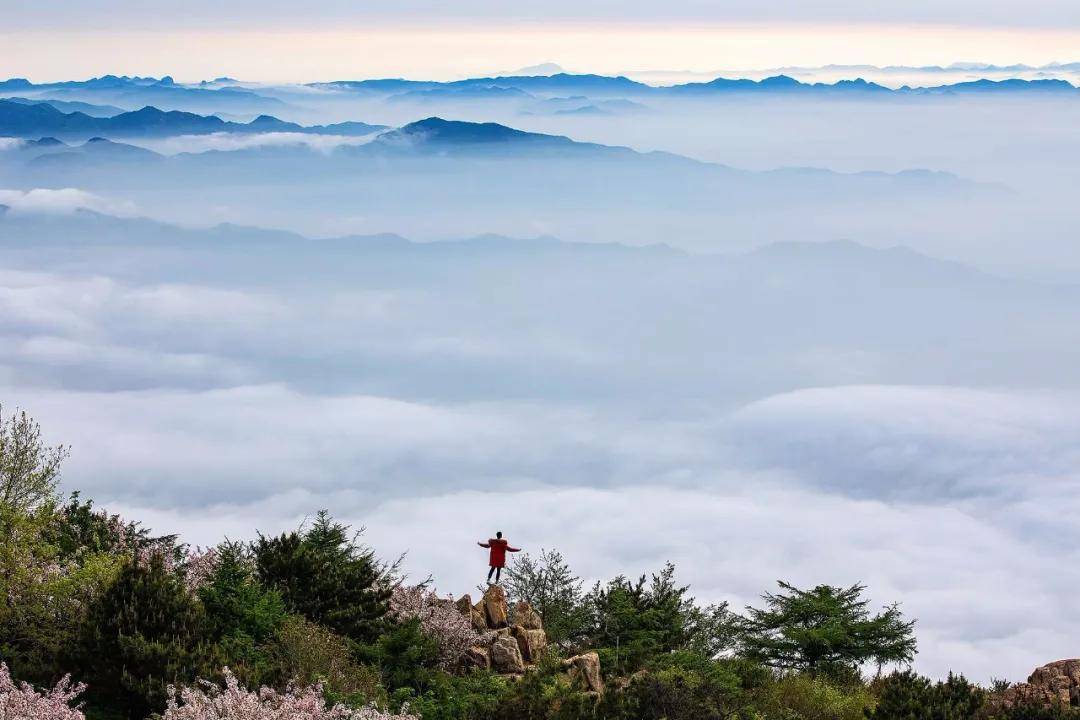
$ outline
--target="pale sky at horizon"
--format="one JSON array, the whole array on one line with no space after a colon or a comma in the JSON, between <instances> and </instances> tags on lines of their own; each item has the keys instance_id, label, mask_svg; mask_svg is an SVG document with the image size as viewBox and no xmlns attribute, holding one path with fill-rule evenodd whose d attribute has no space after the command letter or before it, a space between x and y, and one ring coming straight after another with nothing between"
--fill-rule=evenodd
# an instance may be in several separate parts
<instances>
[{"instance_id":1,"label":"pale sky at horizon","mask_svg":"<svg viewBox=\"0 0 1080 720\"><path fill-rule=\"evenodd\" d=\"M291 3L244 0L192 0L180 6L130 0L41 0L33 4L0 0L5 27L0 30L0 77L26 77L39 82L112 74L171 75L184 82L226 75L254 81L306 81L383 76L447 79L514 69L543 62L556 62L574 71L608 73L654 70L753 70L792 65L857 64L947 65L959 61L1038 64L1080 61L1080 4L1071 0L1035 0L1023 4L1001 0L963 0L860 3L853 0L766 3L732 0L720 3L689 0L667 3L617 3L612 0L508 4L491 0L465 0L449 5L426 0L372 1L361 4L327 0L301 8Z\"/></svg>"}]
</instances>

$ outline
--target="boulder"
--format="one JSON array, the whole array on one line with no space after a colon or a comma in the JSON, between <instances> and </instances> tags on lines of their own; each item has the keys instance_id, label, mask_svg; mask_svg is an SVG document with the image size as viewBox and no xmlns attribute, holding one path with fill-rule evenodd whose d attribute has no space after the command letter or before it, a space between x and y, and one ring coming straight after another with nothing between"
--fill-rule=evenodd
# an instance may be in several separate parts
<instances>
[{"instance_id":1,"label":"boulder","mask_svg":"<svg viewBox=\"0 0 1080 720\"><path fill-rule=\"evenodd\" d=\"M482 603L484 607L488 628L493 629L508 627L508 607L505 592L501 586L493 585L488 588L483 597Z\"/></svg>"},{"instance_id":2,"label":"boulder","mask_svg":"<svg viewBox=\"0 0 1080 720\"><path fill-rule=\"evenodd\" d=\"M1035 705L1046 707L1057 705L1080 705L1080 659L1068 659L1050 663L1035 669L1026 682L1014 685L1005 690L998 699L999 704L1007 708L1019 705Z\"/></svg>"},{"instance_id":3,"label":"boulder","mask_svg":"<svg viewBox=\"0 0 1080 720\"><path fill-rule=\"evenodd\" d=\"M488 631L486 616L482 604L477 604L471 608L471 622L473 629L482 634Z\"/></svg>"},{"instance_id":4,"label":"boulder","mask_svg":"<svg viewBox=\"0 0 1080 720\"><path fill-rule=\"evenodd\" d=\"M539 661L547 645L546 634L544 630L524 627L520 625L513 625L511 633L518 644L525 662L535 663Z\"/></svg>"},{"instance_id":5,"label":"boulder","mask_svg":"<svg viewBox=\"0 0 1080 720\"><path fill-rule=\"evenodd\" d=\"M455 602L455 606L460 613L467 618L471 617L472 610L473 606L470 594L465 594Z\"/></svg>"},{"instance_id":6,"label":"boulder","mask_svg":"<svg viewBox=\"0 0 1080 720\"><path fill-rule=\"evenodd\" d=\"M490 669L491 665L491 653L488 647L478 645L469 648L463 656L463 661L466 667L473 667L485 669Z\"/></svg>"},{"instance_id":7,"label":"boulder","mask_svg":"<svg viewBox=\"0 0 1080 720\"><path fill-rule=\"evenodd\" d=\"M520 601L515 605L513 616L515 624L530 630L538 630L542 629L542 620L540 616L531 606L528 602Z\"/></svg>"},{"instance_id":8,"label":"boulder","mask_svg":"<svg viewBox=\"0 0 1080 720\"><path fill-rule=\"evenodd\" d=\"M604 688L601 672L599 657L596 652L590 652L575 656L563 661L563 666L570 674L571 680L588 691L602 693Z\"/></svg>"},{"instance_id":9,"label":"boulder","mask_svg":"<svg viewBox=\"0 0 1080 720\"><path fill-rule=\"evenodd\" d=\"M519 646L516 640L510 637L498 637L491 646L490 653L492 665L497 672L507 674L519 674L525 672L525 666Z\"/></svg>"}]
</instances>

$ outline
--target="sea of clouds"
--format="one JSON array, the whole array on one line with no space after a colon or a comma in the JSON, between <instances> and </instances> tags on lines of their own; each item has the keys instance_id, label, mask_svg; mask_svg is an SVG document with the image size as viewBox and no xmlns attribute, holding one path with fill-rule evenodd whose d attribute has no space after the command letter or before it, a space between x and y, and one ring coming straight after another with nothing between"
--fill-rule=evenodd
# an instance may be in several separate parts
<instances>
[{"instance_id":1,"label":"sea of clouds","mask_svg":"<svg viewBox=\"0 0 1080 720\"><path fill-rule=\"evenodd\" d=\"M687 362L713 355L717 370L676 382L671 356L626 351L605 329L594 341L574 332L555 333L543 314L520 316L502 284L534 285L539 278L523 268L512 277L477 275L468 287L444 282L424 290L406 275L389 286L310 277L318 292L235 276L204 283L172 277L131 280L150 273L123 264L132 251L118 253L112 270L82 266L73 248L68 269L32 269L34 253L0 274L0 395L7 411L23 406L44 424L49 440L73 446L63 481L105 506L198 545L295 527L320 507L366 531L365 538L384 558L406 553L405 569L417 578L432 574L442 592L470 592L482 578L484 559L471 544L499 529L528 551L557 547L588 582L654 570L670 559L701 600L752 604L780 578L801 585L866 583L876 604L898 601L919 623L919 670L939 676L955 668L976 679L1021 678L1038 663L1067 654L1080 628L1069 609L1078 577L1076 513L1080 508L1080 412L1075 389L1060 375L1057 384L911 384L879 362L859 371L872 382L844 382L821 325L816 357L831 369L822 386L783 388L784 367L768 344L746 351L777 376L756 394L724 387L725 360L707 341L709 330L670 351ZM578 307L576 323L633 323L615 297L608 306ZM60 192L43 207L94 207L97 199ZM609 395L595 389L619 376L634 382ZM483 375L503 375L522 384L485 383ZM660 328L663 322L637 306L642 322Z\"/></svg>"}]
</instances>

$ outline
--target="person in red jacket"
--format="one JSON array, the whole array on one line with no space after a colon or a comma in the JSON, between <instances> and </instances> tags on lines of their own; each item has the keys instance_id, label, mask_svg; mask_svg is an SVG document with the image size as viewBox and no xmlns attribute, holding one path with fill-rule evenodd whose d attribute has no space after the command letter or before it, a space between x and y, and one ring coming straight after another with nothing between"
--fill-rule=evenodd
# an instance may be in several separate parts
<instances>
[{"instance_id":1,"label":"person in red jacket","mask_svg":"<svg viewBox=\"0 0 1080 720\"><path fill-rule=\"evenodd\" d=\"M519 548L510 547L507 540L502 538L502 532L498 531L495 538L490 539L486 542L478 542L479 547L490 548L489 559L490 568L487 578L489 585L493 574L495 574L495 584L499 583L502 569L505 565L506 555L507 552L520 552Z\"/></svg>"}]
</instances>

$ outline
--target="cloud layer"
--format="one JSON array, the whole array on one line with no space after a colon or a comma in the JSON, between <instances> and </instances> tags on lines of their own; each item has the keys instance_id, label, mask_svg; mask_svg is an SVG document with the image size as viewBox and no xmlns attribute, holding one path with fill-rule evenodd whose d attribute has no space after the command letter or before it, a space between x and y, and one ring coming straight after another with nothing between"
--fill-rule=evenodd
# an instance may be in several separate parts
<instances>
[{"instance_id":1,"label":"cloud layer","mask_svg":"<svg viewBox=\"0 0 1080 720\"><path fill-rule=\"evenodd\" d=\"M38 214L66 214L85 209L121 217L135 215L135 205L129 201L110 199L87 191L74 188L51 189L45 188L35 188L30 190L0 189L0 205L7 206L13 213ZM0 141L9 139L0 137Z\"/></svg>"},{"instance_id":2,"label":"cloud layer","mask_svg":"<svg viewBox=\"0 0 1080 720\"><path fill-rule=\"evenodd\" d=\"M1074 472L986 474L1004 458L1064 465L1080 440L1078 431L1054 455L1032 447L1023 435L1040 431L1040 415L1060 418L1075 429L1079 419L1073 400L955 389L856 387L818 390L770 399L772 435L729 443L745 431L746 409L712 422L673 427L549 408L441 406L370 397L321 398L270 388L239 388L227 392L103 394L33 392L34 409L54 435L75 443L76 452L68 472L86 491L164 531L178 531L197 544L290 527L321 506L368 530L367 539L385 556L408 551L407 569L416 575L434 574L443 590L463 592L478 582L483 559L469 552L473 539L501 528L527 548L558 547L589 580L653 569L668 559L675 561L701 598L747 604L780 577L800 584L866 582L879 603L898 599L919 622L920 670L938 675L957 668L982 681L1001 674L1017 680L1040 661L1066 655L1080 628L1067 610L1077 577L1077 532L1071 522L1079 479ZM817 407L817 437L803 447L811 468L835 459L831 474L843 477L853 464L841 447L858 457L866 423L893 430L872 442L875 464L862 469L857 489L822 489L817 478L783 462L764 468L760 456L784 457L784 440L806 428L802 404ZM896 498L894 482L950 460L962 481L990 485L981 496ZM898 430L908 421L893 414L898 403L929 422L913 437ZM951 424L983 413L1012 428L1003 434L992 421L958 430ZM24 393L9 388L4 397L19 399Z\"/></svg>"}]
</instances>

